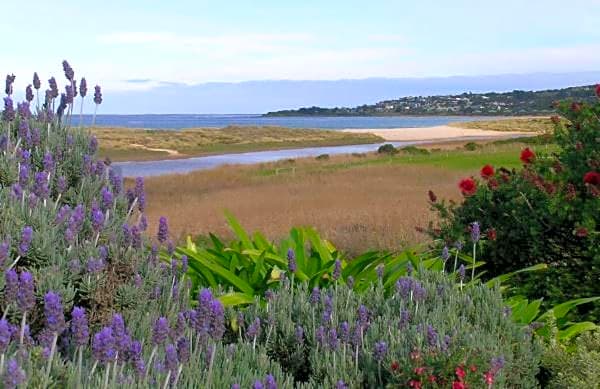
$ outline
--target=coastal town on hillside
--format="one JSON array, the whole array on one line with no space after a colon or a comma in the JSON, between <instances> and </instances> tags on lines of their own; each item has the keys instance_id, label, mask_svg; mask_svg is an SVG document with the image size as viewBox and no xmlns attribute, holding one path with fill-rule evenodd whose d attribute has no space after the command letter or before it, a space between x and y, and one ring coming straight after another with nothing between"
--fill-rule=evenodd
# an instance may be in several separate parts
<instances>
[{"instance_id":1,"label":"coastal town on hillside","mask_svg":"<svg viewBox=\"0 0 600 389\"><path fill-rule=\"evenodd\" d=\"M580 101L591 101L594 97L594 86L578 86L563 89L536 91L516 91L501 93L464 93L457 95L433 96L409 96L391 100L384 100L372 105L363 105L351 108L342 107L330 108L313 107L270 112L266 116L303 116L307 115L322 116L362 116L427 115L513 115L518 116L547 114L553 112L552 102L567 99L574 99Z\"/></svg>"}]
</instances>

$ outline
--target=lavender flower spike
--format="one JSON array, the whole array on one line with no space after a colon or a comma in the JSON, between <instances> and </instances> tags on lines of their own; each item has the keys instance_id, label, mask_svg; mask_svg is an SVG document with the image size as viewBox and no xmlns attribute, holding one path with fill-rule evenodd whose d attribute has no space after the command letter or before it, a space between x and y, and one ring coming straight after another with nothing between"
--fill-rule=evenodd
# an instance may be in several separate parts
<instances>
[{"instance_id":1,"label":"lavender flower spike","mask_svg":"<svg viewBox=\"0 0 600 389\"><path fill-rule=\"evenodd\" d=\"M479 223L475 221L476 222L471 223L470 228L471 238L474 243L478 242L480 239L481 235L480 231L480 227Z\"/></svg>"},{"instance_id":2,"label":"lavender flower spike","mask_svg":"<svg viewBox=\"0 0 600 389\"><path fill-rule=\"evenodd\" d=\"M381 362L385 356L388 348L386 343L382 341L375 343L373 354L374 359L378 361L379 362Z\"/></svg>"},{"instance_id":3,"label":"lavender flower spike","mask_svg":"<svg viewBox=\"0 0 600 389\"><path fill-rule=\"evenodd\" d=\"M87 82L85 78L82 78L80 82L79 89L79 93L82 98L84 98L87 94Z\"/></svg>"},{"instance_id":4,"label":"lavender flower spike","mask_svg":"<svg viewBox=\"0 0 600 389\"><path fill-rule=\"evenodd\" d=\"M338 259L337 259L334 264L334 269L332 275L333 280L337 280L336 281L340 278L341 274L341 261Z\"/></svg>"},{"instance_id":5,"label":"lavender flower spike","mask_svg":"<svg viewBox=\"0 0 600 389\"><path fill-rule=\"evenodd\" d=\"M100 105L102 102L102 98L101 87L97 85L95 87L94 98L94 102L96 105Z\"/></svg>"},{"instance_id":6,"label":"lavender flower spike","mask_svg":"<svg viewBox=\"0 0 600 389\"><path fill-rule=\"evenodd\" d=\"M297 269L297 265L294 250L291 248L289 248L287 252L288 266L290 273L295 273Z\"/></svg>"},{"instance_id":7,"label":"lavender flower spike","mask_svg":"<svg viewBox=\"0 0 600 389\"><path fill-rule=\"evenodd\" d=\"M62 63L65 76L69 81L73 81L74 79L74 71L67 61L65 59Z\"/></svg>"},{"instance_id":8,"label":"lavender flower spike","mask_svg":"<svg viewBox=\"0 0 600 389\"><path fill-rule=\"evenodd\" d=\"M6 371L4 373L3 379L4 389L12 389L16 388L25 382L26 378L25 372L20 367L15 359L10 359L6 367Z\"/></svg>"},{"instance_id":9,"label":"lavender flower spike","mask_svg":"<svg viewBox=\"0 0 600 389\"><path fill-rule=\"evenodd\" d=\"M72 313L71 326L71 330L72 338L75 344L80 347L83 347L87 345L89 338L89 330L87 318L84 309L80 307L74 307Z\"/></svg>"},{"instance_id":10,"label":"lavender flower spike","mask_svg":"<svg viewBox=\"0 0 600 389\"><path fill-rule=\"evenodd\" d=\"M25 256L29 250L31 242L32 242L33 234L33 230L31 227L27 226L22 229L21 239L18 250L20 256Z\"/></svg>"},{"instance_id":11,"label":"lavender flower spike","mask_svg":"<svg viewBox=\"0 0 600 389\"><path fill-rule=\"evenodd\" d=\"M62 333L66 326L61 300L59 295L51 291L45 295L44 300L44 312L46 320L46 328L52 332L58 334Z\"/></svg>"},{"instance_id":12,"label":"lavender flower spike","mask_svg":"<svg viewBox=\"0 0 600 389\"><path fill-rule=\"evenodd\" d=\"M168 237L168 226L166 217L162 216L159 220L159 225L158 229L157 238L160 243L164 243L167 241Z\"/></svg>"},{"instance_id":13,"label":"lavender flower spike","mask_svg":"<svg viewBox=\"0 0 600 389\"><path fill-rule=\"evenodd\" d=\"M17 304L21 312L26 312L31 310L35 305L35 290L34 281L31 273L27 272L22 272L19 277L19 289L17 295Z\"/></svg>"},{"instance_id":14,"label":"lavender flower spike","mask_svg":"<svg viewBox=\"0 0 600 389\"><path fill-rule=\"evenodd\" d=\"M163 344L166 340L168 336L169 332L169 327L168 320L164 317L160 317L155 323L153 328L152 337L152 341L154 345L159 345Z\"/></svg>"},{"instance_id":15,"label":"lavender flower spike","mask_svg":"<svg viewBox=\"0 0 600 389\"><path fill-rule=\"evenodd\" d=\"M38 72L34 72L33 79L33 87L37 90L39 90L41 87L41 82L39 77L37 73Z\"/></svg>"}]
</instances>

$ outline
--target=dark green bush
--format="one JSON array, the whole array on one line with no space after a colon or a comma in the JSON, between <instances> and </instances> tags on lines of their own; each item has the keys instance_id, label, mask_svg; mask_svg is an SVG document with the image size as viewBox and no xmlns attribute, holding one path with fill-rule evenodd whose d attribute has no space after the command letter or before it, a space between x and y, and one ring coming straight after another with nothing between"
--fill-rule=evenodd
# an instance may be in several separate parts
<instances>
[{"instance_id":1,"label":"dark green bush","mask_svg":"<svg viewBox=\"0 0 600 389\"><path fill-rule=\"evenodd\" d=\"M600 104L589 105L564 103L559 105L560 112L569 120L567 125L557 117L553 120L556 124L554 139L559 148L558 152L548 155L527 148L520 154L525 167L519 170L494 169L490 166L483 167L481 181L470 178L460 181L465 200L461 204L431 203L441 217L440 227L431 226L430 233L448 243L463 239L471 222L479 221L483 233L488 233L490 238L481 247L483 259L490 277L542 262L549 263L549 271L523 275L521 291L531 298L545 298L545 304L554 304L570 299L600 295L600 234L598 230L600 221ZM587 319L598 321L600 311L597 305L580 307L579 313Z\"/></svg>"},{"instance_id":2,"label":"dark green bush","mask_svg":"<svg viewBox=\"0 0 600 389\"><path fill-rule=\"evenodd\" d=\"M329 160L330 158L329 154L321 154L319 155L314 159L319 160Z\"/></svg>"},{"instance_id":3,"label":"dark green bush","mask_svg":"<svg viewBox=\"0 0 600 389\"><path fill-rule=\"evenodd\" d=\"M391 144L385 144L381 146L380 146L377 151L380 154L394 154L398 153L398 150Z\"/></svg>"},{"instance_id":4,"label":"dark green bush","mask_svg":"<svg viewBox=\"0 0 600 389\"><path fill-rule=\"evenodd\" d=\"M474 142L468 142L463 146L465 150L470 151L474 151L482 147L478 144Z\"/></svg>"},{"instance_id":5,"label":"dark green bush","mask_svg":"<svg viewBox=\"0 0 600 389\"><path fill-rule=\"evenodd\" d=\"M419 148L415 146L407 146L400 149L400 152L412 155L426 155L430 154L430 151L426 149Z\"/></svg>"}]
</instances>

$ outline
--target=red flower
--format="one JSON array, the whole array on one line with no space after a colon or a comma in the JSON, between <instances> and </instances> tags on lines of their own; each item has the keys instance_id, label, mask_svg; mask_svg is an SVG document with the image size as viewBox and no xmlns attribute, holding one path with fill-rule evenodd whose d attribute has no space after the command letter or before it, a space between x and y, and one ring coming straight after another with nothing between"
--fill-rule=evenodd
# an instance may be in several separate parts
<instances>
[{"instance_id":1,"label":"red flower","mask_svg":"<svg viewBox=\"0 0 600 389\"><path fill-rule=\"evenodd\" d=\"M421 389L422 387L422 383L420 381L414 380L410 380L409 383L409 387L417 389Z\"/></svg>"},{"instance_id":2,"label":"red flower","mask_svg":"<svg viewBox=\"0 0 600 389\"><path fill-rule=\"evenodd\" d=\"M433 375L429 375L428 377L428 381L431 383L435 383L437 380L437 378Z\"/></svg>"},{"instance_id":3,"label":"red flower","mask_svg":"<svg viewBox=\"0 0 600 389\"><path fill-rule=\"evenodd\" d=\"M461 191L461 193L465 196L470 196L474 194L477 190L476 181L472 178L465 178L467 179L462 179L459 183L459 187Z\"/></svg>"},{"instance_id":4,"label":"red flower","mask_svg":"<svg viewBox=\"0 0 600 389\"><path fill-rule=\"evenodd\" d=\"M583 227L578 227L575 231L575 235L578 237L583 238L587 237L588 233L588 232L587 228Z\"/></svg>"},{"instance_id":5,"label":"red flower","mask_svg":"<svg viewBox=\"0 0 600 389\"><path fill-rule=\"evenodd\" d=\"M598 96L599 99L600 97L600 84L596 85L595 91L597 96Z\"/></svg>"},{"instance_id":6,"label":"red flower","mask_svg":"<svg viewBox=\"0 0 600 389\"><path fill-rule=\"evenodd\" d=\"M424 374L426 370L426 368L424 367L416 367L414 370L415 374L420 375Z\"/></svg>"},{"instance_id":7,"label":"red flower","mask_svg":"<svg viewBox=\"0 0 600 389\"><path fill-rule=\"evenodd\" d=\"M574 112L578 112L581 111L582 106L581 103L575 102L573 102L571 106L571 108Z\"/></svg>"},{"instance_id":8,"label":"red flower","mask_svg":"<svg viewBox=\"0 0 600 389\"><path fill-rule=\"evenodd\" d=\"M592 171L590 171L585 174L583 178L584 183L596 186L600 185L600 173Z\"/></svg>"},{"instance_id":9,"label":"red flower","mask_svg":"<svg viewBox=\"0 0 600 389\"><path fill-rule=\"evenodd\" d=\"M452 384L452 389L466 389L468 388L466 384L462 382L458 381L454 381Z\"/></svg>"},{"instance_id":10,"label":"red flower","mask_svg":"<svg viewBox=\"0 0 600 389\"><path fill-rule=\"evenodd\" d=\"M480 172L481 176L485 179L489 178L494 175L494 169L491 165L487 164L482 168Z\"/></svg>"},{"instance_id":11,"label":"red flower","mask_svg":"<svg viewBox=\"0 0 600 389\"><path fill-rule=\"evenodd\" d=\"M528 164L532 162L535 158L535 154L531 149L527 148L523 149L520 156L520 159L523 163Z\"/></svg>"},{"instance_id":12,"label":"red flower","mask_svg":"<svg viewBox=\"0 0 600 389\"><path fill-rule=\"evenodd\" d=\"M433 191L429 190L428 193L429 198L432 203L435 203L437 201L437 197Z\"/></svg>"},{"instance_id":13,"label":"red flower","mask_svg":"<svg viewBox=\"0 0 600 389\"><path fill-rule=\"evenodd\" d=\"M494 377L492 373L488 371L489 372L484 373L484 379L487 385L491 386L493 383L493 379Z\"/></svg>"},{"instance_id":14,"label":"red flower","mask_svg":"<svg viewBox=\"0 0 600 389\"><path fill-rule=\"evenodd\" d=\"M488 187L492 190L496 190L499 186L499 185L498 181L494 178L490 178L488 181Z\"/></svg>"},{"instance_id":15,"label":"red flower","mask_svg":"<svg viewBox=\"0 0 600 389\"><path fill-rule=\"evenodd\" d=\"M399 362L397 361L393 361L391 365L392 372L393 370L394 372L398 370L399 368Z\"/></svg>"},{"instance_id":16,"label":"red flower","mask_svg":"<svg viewBox=\"0 0 600 389\"><path fill-rule=\"evenodd\" d=\"M455 370L455 373L458 378L462 380L463 379L465 378L466 374L466 373L463 367L462 366L458 366Z\"/></svg>"},{"instance_id":17,"label":"red flower","mask_svg":"<svg viewBox=\"0 0 600 389\"><path fill-rule=\"evenodd\" d=\"M477 371L477 367L474 365L472 365L468 368L472 371L470 372L475 372ZM495 230L494 231L495 233Z\"/></svg>"}]
</instances>

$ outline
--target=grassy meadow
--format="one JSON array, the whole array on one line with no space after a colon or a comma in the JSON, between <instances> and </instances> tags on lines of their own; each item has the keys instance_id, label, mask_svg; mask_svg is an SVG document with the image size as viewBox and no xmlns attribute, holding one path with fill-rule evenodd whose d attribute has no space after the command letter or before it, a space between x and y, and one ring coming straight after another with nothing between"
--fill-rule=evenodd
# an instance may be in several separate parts
<instances>
[{"instance_id":1,"label":"grassy meadow","mask_svg":"<svg viewBox=\"0 0 600 389\"><path fill-rule=\"evenodd\" d=\"M182 158L213 154L292 148L378 143L384 140L372 134L358 134L334 131L311 129L297 129L269 126L258 127L252 126L230 126L223 128L208 128L186 129L178 131L170 130L155 130L114 127L97 127L90 130L98 138L100 145L100 156L109 158L114 161L133 160L152 160L172 158Z\"/></svg>"},{"instance_id":2,"label":"grassy meadow","mask_svg":"<svg viewBox=\"0 0 600 389\"><path fill-rule=\"evenodd\" d=\"M350 253L357 253L369 249L394 249L424 242L426 237L415 230L415 226L426 226L433 216L427 202L427 193L430 189L443 198L459 200L461 196L457 188L457 181L466 175L477 174L482 165L486 163L509 168L521 166L517 156L523 144L517 141L482 143L476 151L465 151L464 142L430 146L428 154L401 152L395 155L360 154L331 157L327 159L310 158L249 166L228 166L188 174L146 178L146 187L149 206L147 211L150 222L155 223L161 215L169 217L171 230L177 236L213 233L223 236L231 234L223 216L224 209L230 210L250 231L259 230L275 240L289 231L291 225L308 225L313 226L342 249Z\"/></svg>"}]
</instances>

